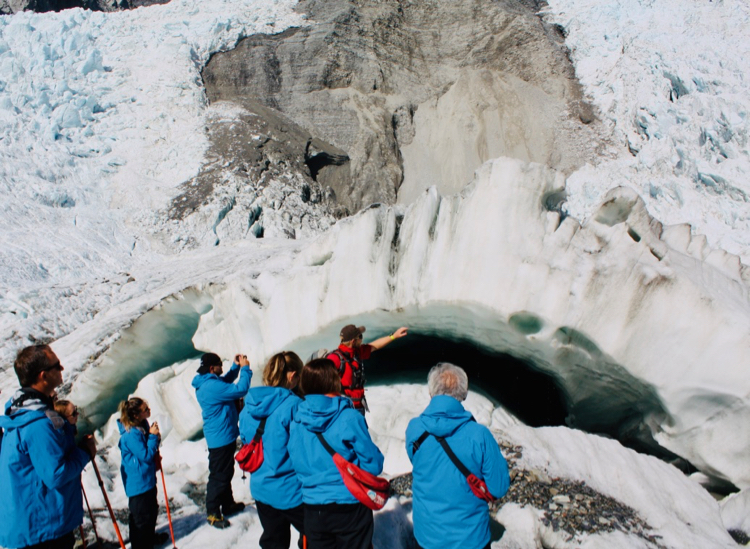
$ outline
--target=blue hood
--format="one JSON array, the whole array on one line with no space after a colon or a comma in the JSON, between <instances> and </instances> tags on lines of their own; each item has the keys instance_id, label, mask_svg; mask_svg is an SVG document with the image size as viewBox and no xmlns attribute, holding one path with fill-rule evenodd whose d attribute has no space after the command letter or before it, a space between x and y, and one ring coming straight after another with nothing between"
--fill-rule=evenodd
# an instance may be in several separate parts
<instances>
[{"instance_id":1,"label":"blue hood","mask_svg":"<svg viewBox=\"0 0 750 549\"><path fill-rule=\"evenodd\" d=\"M265 431L262 437L264 459L261 467L250 475L250 484L253 497L258 501L279 509L291 509L302 504L301 484L293 470L289 454L289 431L293 416L301 399L288 389L279 387L257 387L250 390L245 399L245 406L240 414L239 423L240 433L243 443L248 443L254 436L262 419L266 419Z\"/></svg>"},{"instance_id":2,"label":"blue hood","mask_svg":"<svg viewBox=\"0 0 750 549\"><path fill-rule=\"evenodd\" d=\"M442 437L449 437L465 424L473 420L471 413L464 409L461 403L456 399L450 396L444 395L439 395L432 398L430 403L420 417L427 430L434 435Z\"/></svg>"},{"instance_id":3,"label":"blue hood","mask_svg":"<svg viewBox=\"0 0 750 549\"><path fill-rule=\"evenodd\" d=\"M206 374L199 374L195 375L191 383L194 388L197 389L200 387L210 379L217 379L215 380L221 379L217 375L208 373Z\"/></svg>"},{"instance_id":4,"label":"blue hood","mask_svg":"<svg viewBox=\"0 0 750 549\"><path fill-rule=\"evenodd\" d=\"M328 430L330 427L346 409L353 409L351 401L345 398L333 398L323 395L308 395L298 408L295 416L294 421L301 424L308 430L314 433L322 433Z\"/></svg>"},{"instance_id":5,"label":"blue hood","mask_svg":"<svg viewBox=\"0 0 750 549\"><path fill-rule=\"evenodd\" d=\"M21 428L31 423L48 417L44 410L21 410L10 416L4 415L0 416L0 428L7 430Z\"/></svg>"},{"instance_id":6,"label":"blue hood","mask_svg":"<svg viewBox=\"0 0 750 549\"><path fill-rule=\"evenodd\" d=\"M290 390L277 387L264 387L255 388L249 391L245 399L245 408L250 415L258 421L268 417L289 398L299 399Z\"/></svg>"}]
</instances>

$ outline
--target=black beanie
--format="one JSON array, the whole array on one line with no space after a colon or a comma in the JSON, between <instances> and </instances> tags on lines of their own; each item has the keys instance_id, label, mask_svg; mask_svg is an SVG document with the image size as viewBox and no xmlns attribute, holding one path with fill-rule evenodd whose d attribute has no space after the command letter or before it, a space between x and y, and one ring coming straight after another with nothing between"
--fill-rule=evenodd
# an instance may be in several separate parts
<instances>
[{"instance_id":1,"label":"black beanie","mask_svg":"<svg viewBox=\"0 0 750 549\"><path fill-rule=\"evenodd\" d=\"M213 353L204 353L201 358L201 363L199 368L197 371L198 374L205 374L209 373L211 366L217 366L222 365L222 360L217 354Z\"/></svg>"}]
</instances>

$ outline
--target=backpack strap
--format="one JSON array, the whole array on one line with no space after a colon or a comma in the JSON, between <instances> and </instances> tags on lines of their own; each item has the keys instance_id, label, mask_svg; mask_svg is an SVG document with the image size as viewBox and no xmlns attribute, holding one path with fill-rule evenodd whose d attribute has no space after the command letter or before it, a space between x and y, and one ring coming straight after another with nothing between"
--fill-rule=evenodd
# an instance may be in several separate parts
<instances>
[{"instance_id":1,"label":"backpack strap","mask_svg":"<svg viewBox=\"0 0 750 549\"><path fill-rule=\"evenodd\" d=\"M261 420L259 426L252 440L257 444L261 440L263 433L264 435L264 430L267 419L267 417L266 417L262 419Z\"/></svg>"},{"instance_id":2,"label":"backpack strap","mask_svg":"<svg viewBox=\"0 0 750 549\"><path fill-rule=\"evenodd\" d=\"M330 446L321 433L316 433L316 436L321 443L329 454L333 457L336 453L334 449Z\"/></svg>"},{"instance_id":3,"label":"backpack strap","mask_svg":"<svg viewBox=\"0 0 750 549\"><path fill-rule=\"evenodd\" d=\"M344 376L346 366L349 365L351 368L351 362L338 348L330 353L336 355L339 359L339 363L338 372L340 377Z\"/></svg>"}]
</instances>

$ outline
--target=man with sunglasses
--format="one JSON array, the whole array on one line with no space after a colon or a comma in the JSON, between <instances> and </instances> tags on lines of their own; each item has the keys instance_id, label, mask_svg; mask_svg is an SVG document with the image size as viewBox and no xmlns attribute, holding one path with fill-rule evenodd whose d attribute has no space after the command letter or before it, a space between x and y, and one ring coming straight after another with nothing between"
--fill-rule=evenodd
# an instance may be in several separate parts
<instances>
[{"instance_id":1,"label":"man with sunglasses","mask_svg":"<svg viewBox=\"0 0 750 549\"><path fill-rule=\"evenodd\" d=\"M382 349L396 339L406 336L408 332L406 327L401 327L391 334L375 340L367 344L363 344L363 334L367 329L363 326L357 326L349 324L343 327L340 333L341 342L338 348L325 357L333 361L341 377L342 387L346 396L351 400L355 409L363 415L369 410L365 397L364 385L365 381L363 361L369 359L372 352Z\"/></svg>"},{"instance_id":2,"label":"man with sunglasses","mask_svg":"<svg viewBox=\"0 0 750 549\"><path fill-rule=\"evenodd\" d=\"M83 448L76 447L65 432L66 420L55 411L53 398L56 388L62 384L63 365L47 344L23 348L17 355L14 366L21 387L6 404L4 415L0 416L0 425L5 431L0 452L0 514L0 545L7 548L42 549L72 549L74 542L73 531L83 522L83 508L81 490L81 472L97 451L92 437L84 439Z\"/></svg>"}]
</instances>

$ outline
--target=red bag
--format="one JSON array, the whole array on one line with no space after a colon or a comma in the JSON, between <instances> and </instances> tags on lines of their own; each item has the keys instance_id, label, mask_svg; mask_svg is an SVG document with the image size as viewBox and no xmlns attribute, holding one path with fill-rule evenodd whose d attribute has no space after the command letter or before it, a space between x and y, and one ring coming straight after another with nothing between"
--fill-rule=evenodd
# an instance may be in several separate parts
<instances>
[{"instance_id":1,"label":"red bag","mask_svg":"<svg viewBox=\"0 0 750 549\"><path fill-rule=\"evenodd\" d=\"M357 500L372 510L379 510L383 508L390 495L390 483L387 479L376 476L347 461L330 446L321 434L317 433L318 438L331 456L347 488Z\"/></svg>"},{"instance_id":2,"label":"red bag","mask_svg":"<svg viewBox=\"0 0 750 549\"><path fill-rule=\"evenodd\" d=\"M244 471L252 473L258 470L262 464L264 459L263 450L262 436L264 432L264 428L267 418L263 418L251 442L244 444L234 458L238 463L240 468Z\"/></svg>"},{"instance_id":3,"label":"red bag","mask_svg":"<svg viewBox=\"0 0 750 549\"><path fill-rule=\"evenodd\" d=\"M487 486L485 482L477 477L473 474L466 477L469 485L470 489L475 496L490 503L496 500L489 491Z\"/></svg>"}]
</instances>

